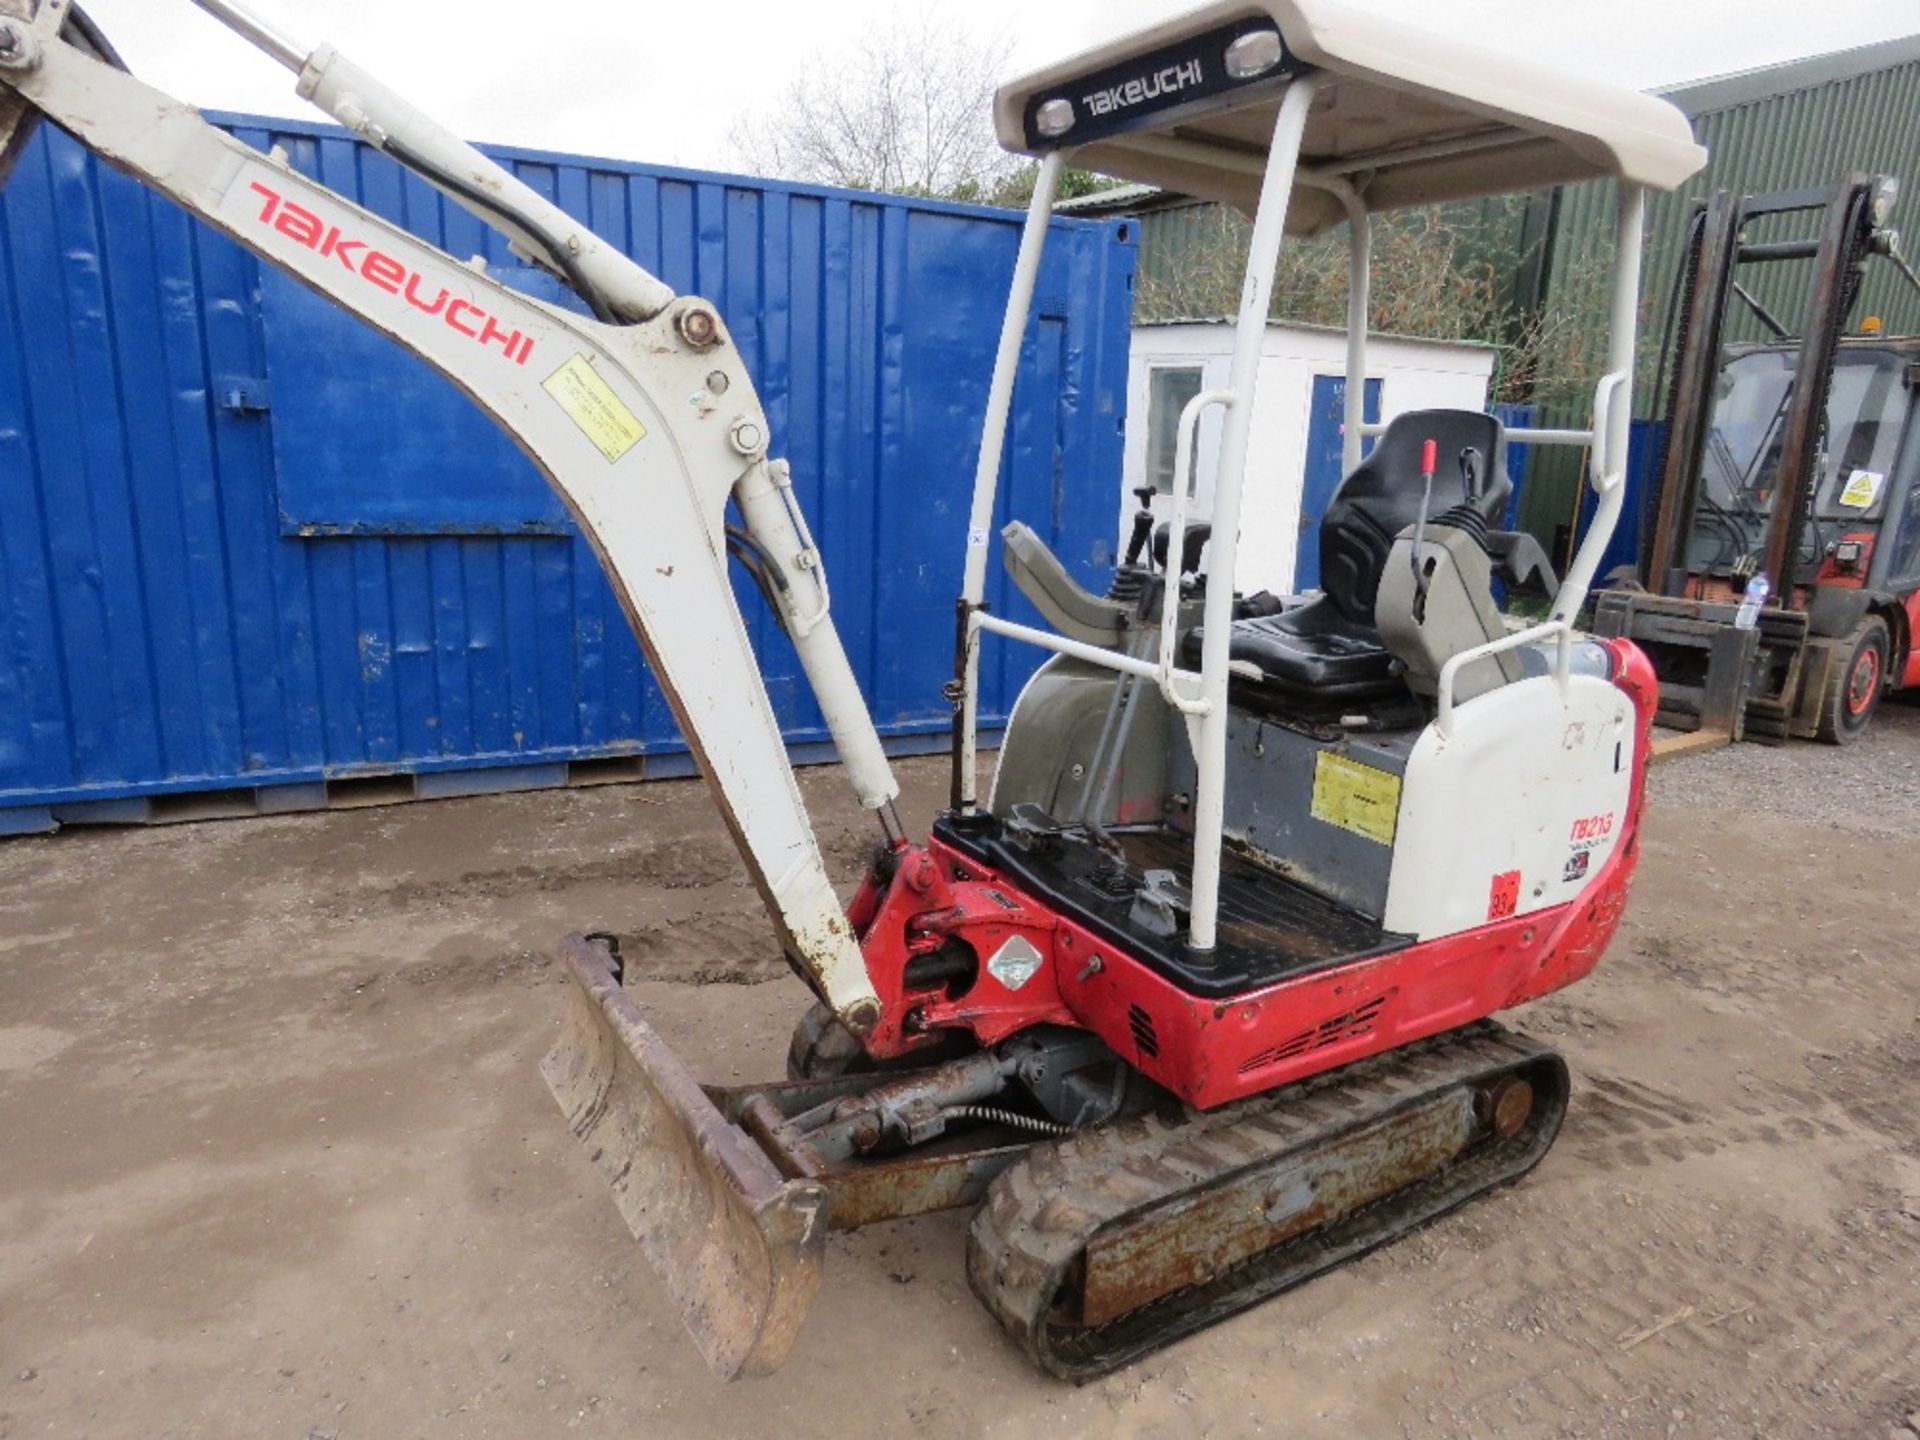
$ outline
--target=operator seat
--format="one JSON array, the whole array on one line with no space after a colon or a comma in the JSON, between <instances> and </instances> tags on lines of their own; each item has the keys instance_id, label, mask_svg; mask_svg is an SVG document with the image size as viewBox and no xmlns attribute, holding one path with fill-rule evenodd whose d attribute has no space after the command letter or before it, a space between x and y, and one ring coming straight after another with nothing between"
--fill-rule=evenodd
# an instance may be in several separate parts
<instances>
[{"instance_id":1,"label":"operator seat","mask_svg":"<svg viewBox=\"0 0 1920 1440\"><path fill-rule=\"evenodd\" d=\"M1260 672L1252 690L1291 700L1355 701L1404 693L1405 687L1375 625L1374 609L1382 576L1396 537L1419 519L1422 505L1421 453L1425 440L1436 441L1437 456L1428 518L1468 504L1494 529L1501 529L1513 487L1505 466L1505 429L1497 418L1477 411L1434 409L1404 413L1391 421L1367 458L1345 478L1329 504L1318 533L1322 594L1292 609L1234 622L1229 654L1235 670L1245 676L1249 665ZM1468 448L1480 452L1480 494L1468 496L1460 458ZM1188 663L1198 665L1203 630L1195 628L1182 647Z\"/></svg>"}]
</instances>

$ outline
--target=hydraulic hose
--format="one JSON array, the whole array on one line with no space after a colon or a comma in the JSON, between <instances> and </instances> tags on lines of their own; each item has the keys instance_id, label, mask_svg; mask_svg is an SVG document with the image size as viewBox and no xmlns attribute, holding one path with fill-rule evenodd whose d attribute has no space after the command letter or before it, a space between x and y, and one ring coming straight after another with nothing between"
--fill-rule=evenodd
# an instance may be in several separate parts
<instances>
[{"instance_id":1,"label":"hydraulic hose","mask_svg":"<svg viewBox=\"0 0 1920 1440\"><path fill-rule=\"evenodd\" d=\"M997 1107L975 1104L961 1104L946 1107L941 1113L947 1120L968 1119L1020 1129L1041 1135L1058 1137L1072 1134L1075 1127Z\"/></svg>"},{"instance_id":2,"label":"hydraulic hose","mask_svg":"<svg viewBox=\"0 0 1920 1440\"><path fill-rule=\"evenodd\" d=\"M736 558L754 581L759 592L783 630L787 628L787 611L785 599L791 589L784 575L763 546L741 527L728 522L725 532L728 551Z\"/></svg>"},{"instance_id":3,"label":"hydraulic hose","mask_svg":"<svg viewBox=\"0 0 1920 1440\"><path fill-rule=\"evenodd\" d=\"M131 73L128 66L97 25L78 5L73 5L62 25L62 37L65 42L124 73Z\"/></svg>"},{"instance_id":4,"label":"hydraulic hose","mask_svg":"<svg viewBox=\"0 0 1920 1440\"><path fill-rule=\"evenodd\" d=\"M397 138L388 136L381 147L399 163L459 197L462 201L500 218L506 224L534 238L555 270L588 306L598 321L609 324L625 324L581 269L570 249L515 209L487 191L438 166Z\"/></svg>"}]
</instances>

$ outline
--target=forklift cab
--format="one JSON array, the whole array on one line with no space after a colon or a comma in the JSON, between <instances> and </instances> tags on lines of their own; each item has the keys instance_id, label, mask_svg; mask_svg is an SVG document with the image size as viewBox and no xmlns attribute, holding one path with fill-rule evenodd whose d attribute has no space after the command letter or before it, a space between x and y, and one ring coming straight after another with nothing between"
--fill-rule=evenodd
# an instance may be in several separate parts
<instances>
[{"instance_id":1,"label":"forklift cab","mask_svg":"<svg viewBox=\"0 0 1920 1440\"><path fill-rule=\"evenodd\" d=\"M1920 445L1911 438L1915 391L1920 382L1920 338L1846 337L1837 347L1810 509L1795 544L1794 567L1822 584L1904 590L1920 587ZM1781 475L1783 448L1780 422L1791 398L1799 347L1775 342L1731 346L1720 373L1699 506L1692 518L1686 553L1688 574L1740 580L1741 561L1759 551Z\"/></svg>"},{"instance_id":2,"label":"forklift cab","mask_svg":"<svg viewBox=\"0 0 1920 1440\"><path fill-rule=\"evenodd\" d=\"M1222 0L1012 82L996 96L996 126L1006 148L1040 160L991 385L970 513L956 650L953 812L965 823L980 811L974 762L980 644L990 635L1053 651L1019 702L1002 751L989 818L1113 850L1110 825L1153 818L1177 831L1177 854L1144 904L1166 911L1199 969L1219 944L1223 830L1235 846L1389 928L1427 936L1488 919L1487 876L1424 850L1471 851L1477 841L1459 828L1429 837L1387 814L1351 867L1341 859L1347 839L1304 814L1317 776L1357 776L1377 807L1437 814L1472 792L1502 830L1539 797L1509 793L1521 768L1501 731L1611 735L1621 691L1598 677L1611 663L1572 630L1622 507L1646 191L1674 188L1705 163L1684 116L1668 103L1571 74L1517 65L1468 44L1326 0ZM1481 412L1426 412L1383 426L1364 421L1364 383L1346 385L1341 484L1322 525L1322 592L1265 614L1234 583L1239 548L1293 540L1241 533L1241 495L1251 456L1258 363L1281 246L1346 223L1350 240L1346 375L1367 374L1371 221L1382 212L1587 180L1610 181L1619 200L1607 361L1584 427L1510 430ZM1018 521L1002 530L1009 569L1048 626L1025 624L986 608L986 581L1008 404L1057 182L1066 163L1239 208L1253 220L1227 386L1192 397L1178 421L1166 540L1129 546L1129 560L1159 552L1167 564L1123 566L1107 597L1084 593ZM1599 514L1539 625L1511 632L1493 602L1494 575L1554 578L1517 537L1503 534L1506 440L1588 447ZM1189 486L1199 417L1224 411L1207 517L1194 516ZM1521 910L1565 897L1584 876L1542 855L1543 879L1519 896ZM1358 733L1385 737L1361 770L1337 770ZM1607 742L1607 783L1627 787L1631 750ZM1565 709L1591 683L1592 716ZM1318 839L1263 842L1274 826ZM1541 756L1547 770L1578 768L1568 756Z\"/></svg>"}]
</instances>

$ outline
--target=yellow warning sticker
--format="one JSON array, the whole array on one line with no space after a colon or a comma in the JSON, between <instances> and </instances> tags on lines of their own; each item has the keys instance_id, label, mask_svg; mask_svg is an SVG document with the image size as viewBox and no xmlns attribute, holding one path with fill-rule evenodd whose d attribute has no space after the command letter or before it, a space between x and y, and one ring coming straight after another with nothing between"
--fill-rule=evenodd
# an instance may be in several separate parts
<instances>
[{"instance_id":1,"label":"yellow warning sticker","mask_svg":"<svg viewBox=\"0 0 1920 1440\"><path fill-rule=\"evenodd\" d=\"M1839 504L1844 507L1862 510L1870 509L1877 499L1884 477L1883 472L1874 472L1862 469L1853 469L1839 499Z\"/></svg>"},{"instance_id":2,"label":"yellow warning sticker","mask_svg":"<svg viewBox=\"0 0 1920 1440\"><path fill-rule=\"evenodd\" d=\"M1402 782L1397 775L1358 762L1329 751L1321 751L1316 761L1310 812L1316 818L1383 845L1393 844Z\"/></svg>"},{"instance_id":3,"label":"yellow warning sticker","mask_svg":"<svg viewBox=\"0 0 1920 1440\"><path fill-rule=\"evenodd\" d=\"M576 354L544 381L542 386L611 463L618 460L648 433L643 425L582 354Z\"/></svg>"}]
</instances>

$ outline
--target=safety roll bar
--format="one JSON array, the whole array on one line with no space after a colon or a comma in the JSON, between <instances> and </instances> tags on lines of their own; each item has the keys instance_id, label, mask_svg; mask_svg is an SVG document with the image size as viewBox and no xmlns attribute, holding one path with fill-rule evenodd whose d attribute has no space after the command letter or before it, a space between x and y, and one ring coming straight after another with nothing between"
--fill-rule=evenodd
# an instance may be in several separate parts
<instances>
[{"instance_id":1,"label":"safety roll bar","mask_svg":"<svg viewBox=\"0 0 1920 1440\"><path fill-rule=\"evenodd\" d=\"M1294 79L1279 104L1253 226L1247 275L1236 323L1228 388L1210 399L1227 410L1214 494L1209 585L1203 607L1203 654L1199 675L1175 670L1164 632L1159 660L1149 662L1073 642L990 616L983 611L987 548L1014 375L1065 151L1053 151L1043 160L1020 244L989 397L970 511L962 594L953 802L963 812L977 808L977 712L979 636L983 631L1018 638L1113 669L1154 679L1170 702L1188 716L1197 769L1189 949L1202 955L1215 948L1223 824L1230 632L1241 499L1251 427L1251 409L1290 194L1294 185L1308 113L1319 90L1314 75ZM1181 418L1188 465L1200 407L1190 406ZM1175 500L1184 530L1186 476L1182 472ZM1197 694L1180 693L1197 679Z\"/></svg>"},{"instance_id":2,"label":"safety roll bar","mask_svg":"<svg viewBox=\"0 0 1920 1440\"><path fill-rule=\"evenodd\" d=\"M978 803L977 726L979 632L984 628L1011 635L1013 631L985 624L984 599L990 535L997 486L1019 357L1057 189L1068 152L1055 150L1042 160L1022 231L990 384L969 514L960 607L958 696L953 760L952 805L963 814L973 812ZM1047 633L1016 627L1029 633L1012 637L1030 639Z\"/></svg>"},{"instance_id":3,"label":"safety roll bar","mask_svg":"<svg viewBox=\"0 0 1920 1440\"><path fill-rule=\"evenodd\" d=\"M1167 564L1164 575L1158 667L1155 676L1162 696L1172 708L1190 717L1207 715L1210 702L1201 694L1182 694L1176 681L1185 681L1204 689L1203 676L1175 669L1174 656L1180 600L1180 573L1186 527L1193 453L1199 417L1212 406L1231 407L1238 399L1232 390L1214 390L1196 395L1182 410L1177 429L1171 509L1168 524Z\"/></svg>"},{"instance_id":4,"label":"safety roll bar","mask_svg":"<svg viewBox=\"0 0 1920 1440\"><path fill-rule=\"evenodd\" d=\"M1543 428L1519 426L1506 426L1503 431L1508 440L1536 444L1575 446L1589 446L1595 441L1595 431L1591 429ZM1389 427L1385 422L1365 422L1358 427L1360 435L1370 438L1384 434Z\"/></svg>"},{"instance_id":5,"label":"safety roll bar","mask_svg":"<svg viewBox=\"0 0 1920 1440\"><path fill-rule=\"evenodd\" d=\"M1188 950L1201 956L1215 948L1223 829L1229 652L1241 496L1247 464L1253 397L1289 198L1296 180L1335 194L1353 222L1349 298L1349 369L1342 451L1345 470L1358 463L1362 438L1385 428L1363 423L1370 239L1361 188L1345 174L1300 165L1305 120L1317 90L1313 76L1293 80L1279 107L1261 181L1227 386L1189 400L1179 416L1169 531L1168 565L1176 570L1187 527L1190 476L1198 423L1207 408L1223 408L1225 423L1216 474L1201 661L1198 674L1175 666L1179 597L1177 573L1170 573L1162 606L1158 654L1152 660L1087 644L991 615L983 607L989 536L1014 376L1065 151L1052 151L1044 159L1026 219L991 384L970 512L960 618L953 800L963 812L977 808L977 702L980 635L998 634L1156 683L1168 705L1185 716L1197 766ZM1546 622L1450 659L1440 676L1437 726L1443 739L1454 730L1456 681L1463 667L1490 654L1551 638L1560 640L1556 674L1563 688L1570 682L1572 624L1619 520L1622 505L1645 203L1643 187L1621 182L1607 373L1596 390L1590 430L1517 429L1516 439L1591 446L1590 476L1601 503ZM1168 138L1169 154L1186 143Z\"/></svg>"}]
</instances>

